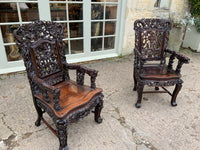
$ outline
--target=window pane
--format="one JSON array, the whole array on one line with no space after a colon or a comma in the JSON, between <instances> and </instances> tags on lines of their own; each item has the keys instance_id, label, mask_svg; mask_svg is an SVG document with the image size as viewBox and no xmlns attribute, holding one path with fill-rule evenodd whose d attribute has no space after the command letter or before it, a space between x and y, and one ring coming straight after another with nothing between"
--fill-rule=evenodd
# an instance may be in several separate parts
<instances>
[{"instance_id":1,"label":"window pane","mask_svg":"<svg viewBox=\"0 0 200 150\"><path fill-rule=\"evenodd\" d=\"M105 25L105 35L111 35L115 34L115 27L116 23L114 22L106 22Z\"/></svg>"},{"instance_id":2,"label":"window pane","mask_svg":"<svg viewBox=\"0 0 200 150\"><path fill-rule=\"evenodd\" d=\"M66 4L60 4L56 3L54 4L50 4L51 16L51 20L56 21L67 20L66 15Z\"/></svg>"},{"instance_id":3,"label":"window pane","mask_svg":"<svg viewBox=\"0 0 200 150\"><path fill-rule=\"evenodd\" d=\"M7 56L8 61L15 61L23 59L22 58L21 53L20 55L19 50L16 44L13 45L5 46L5 48Z\"/></svg>"},{"instance_id":4,"label":"window pane","mask_svg":"<svg viewBox=\"0 0 200 150\"><path fill-rule=\"evenodd\" d=\"M106 2L118 2L118 0L106 0Z\"/></svg>"},{"instance_id":5,"label":"window pane","mask_svg":"<svg viewBox=\"0 0 200 150\"><path fill-rule=\"evenodd\" d=\"M19 27L19 25L3 25L5 26L1 26L2 36L3 34L3 39L4 43L13 43L14 42L14 38L13 31Z\"/></svg>"},{"instance_id":6,"label":"window pane","mask_svg":"<svg viewBox=\"0 0 200 150\"><path fill-rule=\"evenodd\" d=\"M83 19L83 15L82 4L68 4L69 14L69 20L82 20Z\"/></svg>"},{"instance_id":7,"label":"window pane","mask_svg":"<svg viewBox=\"0 0 200 150\"><path fill-rule=\"evenodd\" d=\"M93 2L104 2L104 0L90 0Z\"/></svg>"},{"instance_id":8,"label":"window pane","mask_svg":"<svg viewBox=\"0 0 200 150\"><path fill-rule=\"evenodd\" d=\"M91 35L94 36L101 36L102 34L103 23L101 22L92 22L91 25Z\"/></svg>"},{"instance_id":9,"label":"window pane","mask_svg":"<svg viewBox=\"0 0 200 150\"><path fill-rule=\"evenodd\" d=\"M0 3L0 21L1 23L6 22L17 22L19 21L18 14L17 10L16 3Z\"/></svg>"},{"instance_id":10,"label":"window pane","mask_svg":"<svg viewBox=\"0 0 200 150\"><path fill-rule=\"evenodd\" d=\"M67 30L68 32L67 23L62 23L63 31L64 35L64 39L67 38L68 38L68 34Z\"/></svg>"},{"instance_id":11,"label":"window pane","mask_svg":"<svg viewBox=\"0 0 200 150\"><path fill-rule=\"evenodd\" d=\"M94 38L96 39L91 39L91 51L101 51L102 49L102 38Z\"/></svg>"},{"instance_id":12,"label":"window pane","mask_svg":"<svg viewBox=\"0 0 200 150\"><path fill-rule=\"evenodd\" d=\"M69 54L68 44L68 40L64 40L66 41L63 41L63 48L64 46L65 55L68 54Z\"/></svg>"},{"instance_id":13,"label":"window pane","mask_svg":"<svg viewBox=\"0 0 200 150\"><path fill-rule=\"evenodd\" d=\"M82 0L67 0L70 1L84 1Z\"/></svg>"},{"instance_id":14,"label":"window pane","mask_svg":"<svg viewBox=\"0 0 200 150\"><path fill-rule=\"evenodd\" d=\"M21 15L22 21L32 21L37 20L39 19L38 4L36 3L19 3L19 4L21 11Z\"/></svg>"},{"instance_id":15,"label":"window pane","mask_svg":"<svg viewBox=\"0 0 200 150\"><path fill-rule=\"evenodd\" d=\"M71 45L71 52L72 54L83 53L83 40L82 39L80 40L72 40L70 41Z\"/></svg>"},{"instance_id":16,"label":"window pane","mask_svg":"<svg viewBox=\"0 0 200 150\"><path fill-rule=\"evenodd\" d=\"M105 37L104 42L104 49L106 50L110 49L114 49L115 39L115 37Z\"/></svg>"},{"instance_id":17,"label":"window pane","mask_svg":"<svg viewBox=\"0 0 200 150\"><path fill-rule=\"evenodd\" d=\"M116 19L117 13L117 5L107 5L106 8L106 19Z\"/></svg>"},{"instance_id":18,"label":"window pane","mask_svg":"<svg viewBox=\"0 0 200 150\"><path fill-rule=\"evenodd\" d=\"M104 10L103 3L102 5L100 4L92 4L91 12L91 16L92 20L96 20L103 19L103 11L104 13L103 8Z\"/></svg>"},{"instance_id":19,"label":"window pane","mask_svg":"<svg viewBox=\"0 0 200 150\"><path fill-rule=\"evenodd\" d=\"M69 24L70 30L70 38L81 37L83 37L83 23L71 23Z\"/></svg>"}]
</instances>

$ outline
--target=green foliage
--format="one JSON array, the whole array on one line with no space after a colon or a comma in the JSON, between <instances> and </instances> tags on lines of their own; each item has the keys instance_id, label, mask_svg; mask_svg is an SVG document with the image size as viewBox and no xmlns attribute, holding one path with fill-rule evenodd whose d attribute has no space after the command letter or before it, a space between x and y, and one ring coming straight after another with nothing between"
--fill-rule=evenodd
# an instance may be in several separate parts
<instances>
[{"instance_id":1,"label":"green foliage","mask_svg":"<svg viewBox=\"0 0 200 150\"><path fill-rule=\"evenodd\" d=\"M121 58L125 57L121 54L117 57Z\"/></svg>"},{"instance_id":2,"label":"green foliage","mask_svg":"<svg viewBox=\"0 0 200 150\"><path fill-rule=\"evenodd\" d=\"M189 0L190 4L190 11L192 15L196 17L199 16L200 16L200 0Z\"/></svg>"},{"instance_id":3,"label":"green foliage","mask_svg":"<svg viewBox=\"0 0 200 150\"><path fill-rule=\"evenodd\" d=\"M200 32L200 0L189 0L190 7L190 11L193 17L194 15L195 19L194 21L197 31Z\"/></svg>"},{"instance_id":4,"label":"green foliage","mask_svg":"<svg viewBox=\"0 0 200 150\"><path fill-rule=\"evenodd\" d=\"M197 17L194 21L197 31L200 32L200 17Z\"/></svg>"}]
</instances>

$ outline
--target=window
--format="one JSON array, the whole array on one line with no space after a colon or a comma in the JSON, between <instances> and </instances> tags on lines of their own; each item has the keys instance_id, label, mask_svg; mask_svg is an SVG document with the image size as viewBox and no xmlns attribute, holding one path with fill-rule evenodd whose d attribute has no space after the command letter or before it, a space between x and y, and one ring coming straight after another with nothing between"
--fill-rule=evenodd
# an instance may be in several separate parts
<instances>
[{"instance_id":1,"label":"window","mask_svg":"<svg viewBox=\"0 0 200 150\"><path fill-rule=\"evenodd\" d=\"M155 0L154 8L155 7L160 8L169 9L169 6L170 0Z\"/></svg>"}]
</instances>

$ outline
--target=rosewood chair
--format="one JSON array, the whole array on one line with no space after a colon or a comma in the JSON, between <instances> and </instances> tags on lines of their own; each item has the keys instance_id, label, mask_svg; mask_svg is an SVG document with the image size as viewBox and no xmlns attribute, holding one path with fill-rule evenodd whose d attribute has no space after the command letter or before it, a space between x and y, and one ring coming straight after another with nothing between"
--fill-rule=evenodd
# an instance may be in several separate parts
<instances>
[{"instance_id":1,"label":"rosewood chair","mask_svg":"<svg viewBox=\"0 0 200 150\"><path fill-rule=\"evenodd\" d=\"M169 36L169 32L171 28L171 23L169 20L159 19L142 19L140 20L136 20L134 24L135 36L135 47L134 52L135 56L134 65L134 71L133 75L134 79L134 86L133 90L136 91L137 89L138 97L137 101L135 105L137 109L141 107L142 95L144 93L167 93L172 96L171 101L171 106L177 106L176 99L178 94L181 89L183 81L181 79L181 68L184 63L189 63L189 58L183 56L183 55L179 54L174 51L170 50L167 48ZM144 85L152 86L155 87L155 91L143 91ZM172 94L164 87L169 86L174 86L175 84L175 88ZM176 69L173 69L174 59L177 58L178 62ZM166 56L170 54L168 65L166 62ZM163 87L161 88L165 91L159 91L159 87Z\"/></svg>"},{"instance_id":2,"label":"rosewood chair","mask_svg":"<svg viewBox=\"0 0 200 150\"><path fill-rule=\"evenodd\" d=\"M21 26L14 33L17 44L22 53L30 85L32 91L33 101L38 114L38 118L35 123L36 126L40 126L41 120L48 126L59 139L60 143L60 147L59 150L68 150L67 141L67 129L68 125L88 115L92 110L94 113L94 119L97 123L101 123L102 119L100 116L101 110L103 107L103 98L102 89L96 88L95 81L98 71L94 70L78 65L72 65L67 63L65 56L62 38L63 38L63 29L61 25L54 22L46 21L35 21L35 22ZM46 111L56 125L56 130L51 127L43 117L43 113L45 113ZM91 77L91 85L89 86L84 85L84 75L87 74ZM76 82L71 80L68 71L68 70L76 70Z\"/></svg>"}]
</instances>

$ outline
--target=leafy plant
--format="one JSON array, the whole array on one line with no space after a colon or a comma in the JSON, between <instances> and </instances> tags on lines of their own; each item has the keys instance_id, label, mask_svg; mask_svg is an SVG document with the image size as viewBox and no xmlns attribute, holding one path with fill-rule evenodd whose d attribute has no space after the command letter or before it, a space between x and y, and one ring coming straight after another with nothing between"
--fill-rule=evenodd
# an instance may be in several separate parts
<instances>
[{"instance_id":1,"label":"leafy plant","mask_svg":"<svg viewBox=\"0 0 200 150\"><path fill-rule=\"evenodd\" d=\"M194 21L197 31L200 32L200 17L199 17L194 20Z\"/></svg>"},{"instance_id":2,"label":"leafy plant","mask_svg":"<svg viewBox=\"0 0 200 150\"><path fill-rule=\"evenodd\" d=\"M196 17L199 16L200 16L200 0L189 0L190 7L190 11L192 15Z\"/></svg>"},{"instance_id":3,"label":"leafy plant","mask_svg":"<svg viewBox=\"0 0 200 150\"><path fill-rule=\"evenodd\" d=\"M189 0L190 7L190 11L193 17L194 15L195 19L194 22L198 32L200 32L200 0Z\"/></svg>"}]
</instances>

